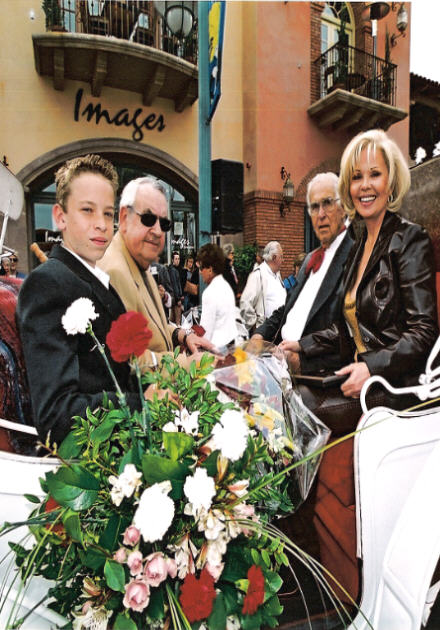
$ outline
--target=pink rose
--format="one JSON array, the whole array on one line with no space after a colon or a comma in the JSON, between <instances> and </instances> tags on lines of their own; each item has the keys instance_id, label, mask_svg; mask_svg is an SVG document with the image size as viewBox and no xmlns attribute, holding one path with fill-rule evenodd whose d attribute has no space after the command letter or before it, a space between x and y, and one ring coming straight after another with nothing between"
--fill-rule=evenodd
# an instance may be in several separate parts
<instances>
[{"instance_id":1,"label":"pink rose","mask_svg":"<svg viewBox=\"0 0 440 630\"><path fill-rule=\"evenodd\" d=\"M124 548L120 548L114 553L113 558L117 563L123 564L126 562L127 558L127 552Z\"/></svg>"},{"instance_id":2,"label":"pink rose","mask_svg":"<svg viewBox=\"0 0 440 630\"><path fill-rule=\"evenodd\" d=\"M143 559L141 551L134 551L130 553L127 559L127 564L130 570L130 574L134 576L139 575L142 571L143 567L142 563Z\"/></svg>"},{"instance_id":3,"label":"pink rose","mask_svg":"<svg viewBox=\"0 0 440 630\"><path fill-rule=\"evenodd\" d=\"M148 606L150 597L150 589L147 583L143 579L137 578L130 581L125 587L125 595L123 600L123 604L126 608L130 608L135 611L141 612Z\"/></svg>"},{"instance_id":4,"label":"pink rose","mask_svg":"<svg viewBox=\"0 0 440 630\"><path fill-rule=\"evenodd\" d=\"M144 574L144 578L149 585L156 587L167 578L168 572L167 562L162 552L156 552L149 555L146 559Z\"/></svg>"},{"instance_id":5,"label":"pink rose","mask_svg":"<svg viewBox=\"0 0 440 630\"><path fill-rule=\"evenodd\" d=\"M214 580L215 583L220 577L224 568L224 563L220 563L216 565L210 564L208 561L205 565L205 568L210 574Z\"/></svg>"},{"instance_id":6,"label":"pink rose","mask_svg":"<svg viewBox=\"0 0 440 630\"><path fill-rule=\"evenodd\" d=\"M177 575L177 564L175 560L171 558L166 558L167 568L168 574L173 580Z\"/></svg>"},{"instance_id":7,"label":"pink rose","mask_svg":"<svg viewBox=\"0 0 440 630\"><path fill-rule=\"evenodd\" d=\"M140 532L138 528L136 528L133 524L126 529L124 533L123 544L126 545L133 546L137 544L139 542L140 538Z\"/></svg>"}]
</instances>

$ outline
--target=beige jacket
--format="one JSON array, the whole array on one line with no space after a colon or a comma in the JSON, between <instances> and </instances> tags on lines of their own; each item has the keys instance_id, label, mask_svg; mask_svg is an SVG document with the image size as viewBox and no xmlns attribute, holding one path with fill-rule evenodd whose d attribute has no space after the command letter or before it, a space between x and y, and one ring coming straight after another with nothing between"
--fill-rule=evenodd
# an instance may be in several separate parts
<instances>
[{"instance_id":1,"label":"beige jacket","mask_svg":"<svg viewBox=\"0 0 440 630\"><path fill-rule=\"evenodd\" d=\"M145 272L149 291L143 279L141 271L126 247L121 235L117 232L103 257L98 264L100 268L110 275L110 282L119 295L127 311L132 310L141 313L147 318L149 327L153 334L149 347L140 362L144 369L155 365L160 362L162 354L173 351L171 336L174 326L167 322L159 292L155 280L149 271Z\"/></svg>"}]
</instances>

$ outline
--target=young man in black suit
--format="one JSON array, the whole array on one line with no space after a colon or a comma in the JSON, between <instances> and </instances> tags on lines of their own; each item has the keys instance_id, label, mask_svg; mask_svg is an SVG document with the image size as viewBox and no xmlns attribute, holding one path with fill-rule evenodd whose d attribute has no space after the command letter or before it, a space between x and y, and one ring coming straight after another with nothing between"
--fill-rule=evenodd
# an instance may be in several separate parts
<instances>
[{"instance_id":1,"label":"young man in black suit","mask_svg":"<svg viewBox=\"0 0 440 630\"><path fill-rule=\"evenodd\" d=\"M53 208L53 218L63 237L63 244L54 246L48 260L32 272L24 282L19 295L16 315L23 347L35 423L40 437L44 442L49 434L51 442L59 445L70 430L72 417L76 415L84 416L87 407L94 409L102 405L104 390L113 402L117 402L114 386L105 364L90 335L86 334L68 335L64 329L61 320L67 308L78 298L90 298L99 317L93 321L93 330L103 344L112 322L125 312L122 301L109 283L109 276L94 265L103 255L113 237L115 195L118 184L117 172L108 161L94 154L67 161L56 173L56 202ZM131 408L140 408L139 395L131 382L129 366L125 363L115 363L107 353L114 372Z\"/></svg>"}]
</instances>

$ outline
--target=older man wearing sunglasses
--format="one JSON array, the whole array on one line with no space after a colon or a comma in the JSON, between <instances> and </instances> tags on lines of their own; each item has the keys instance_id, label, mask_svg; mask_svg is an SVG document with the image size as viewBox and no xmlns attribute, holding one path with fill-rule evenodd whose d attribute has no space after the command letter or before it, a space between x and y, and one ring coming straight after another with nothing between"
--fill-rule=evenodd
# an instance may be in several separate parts
<instances>
[{"instance_id":1,"label":"older man wearing sunglasses","mask_svg":"<svg viewBox=\"0 0 440 630\"><path fill-rule=\"evenodd\" d=\"M153 334L149 347L143 359L145 370L159 363L163 353L170 352L180 343L192 354L201 349L213 350L213 346L207 340L168 323L165 315L159 289L150 271L150 266L163 251L165 244L165 237L171 226L171 222L168 216L168 203L165 190L158 180L149 176L132 180L125 187L120 198L119 229L101 261L98 265L110 275L111 284L115 288L122 300L126 309L136 311L145 315ZM188 364L194 355L180 358L182 364Z\"/></svg>"}]
</instances>

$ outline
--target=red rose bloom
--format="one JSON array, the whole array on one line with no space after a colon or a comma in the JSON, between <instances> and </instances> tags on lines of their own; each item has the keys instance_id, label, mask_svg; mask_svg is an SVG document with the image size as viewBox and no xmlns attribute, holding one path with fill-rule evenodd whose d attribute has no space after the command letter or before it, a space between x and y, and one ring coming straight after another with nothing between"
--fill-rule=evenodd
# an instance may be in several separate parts
<instances>
[{"instance_id":1,"label":"red rose bloom","mask_svg":"<svg viewBox=\"0 0 440 630\"><path fill-rule=\"evenodd\" d=\"M242 613L251 615L255 614L258 608L264 602L264 576L260 566L252 565L248 571L247 575L249 582L248 590L243 603Z\"/></svg>"},{"instance_id":2,"label":"red rose bloom","mask_svg":"<svg viewBox=\"0 0 440 630\"><path fill-rule=\"evenodd\" d=\"M140 357L148 346L153 333L148 327L147 319L140 313L134 311L130 311L119 316L117 320L113 322L106 338L106 343L110 350L111 355L114 361L119 362L125 362L133 355Z\"/></svg>"},{"instance_id":3,"label":"red rose bloom","mask_svg":"<svg viewBox=\"0 0 440 630\"><path fill-rule=\"evenodd\" d=\"M192 623L206 618L211 614L216 593L214 587L214 580L207 570L203 569L198 580L194 574L188 573L184 580L181 588L180 601L183 611L189 622Z\"/></svg>"}]
</instances>

